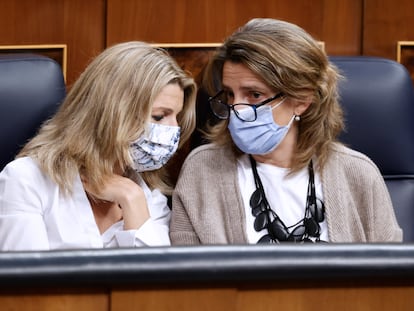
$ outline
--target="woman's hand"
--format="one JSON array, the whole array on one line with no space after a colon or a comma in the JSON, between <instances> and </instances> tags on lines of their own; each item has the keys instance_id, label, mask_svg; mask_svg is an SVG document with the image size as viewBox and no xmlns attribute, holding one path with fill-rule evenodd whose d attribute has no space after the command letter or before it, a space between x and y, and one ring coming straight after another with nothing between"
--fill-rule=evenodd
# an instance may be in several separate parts
<instances>
[{"instance_id":1,"label":"woman's hand","mask_svg":"<svg viewBox=\"0 0 414 311\"><path fill-rule=\"evenodd\" d=\"M94 191L88 184L86 179L82 178L83 185L86 191L95 198L101 200L115 203L121 207L124 221L124 230L128 230L137 229L142 226L145 221L149 218L149 212L144 191L140 186L130 179L122 176L114 174L106 178L102 185L100 187L98 191Z\"/></svg>"}]
</instances>

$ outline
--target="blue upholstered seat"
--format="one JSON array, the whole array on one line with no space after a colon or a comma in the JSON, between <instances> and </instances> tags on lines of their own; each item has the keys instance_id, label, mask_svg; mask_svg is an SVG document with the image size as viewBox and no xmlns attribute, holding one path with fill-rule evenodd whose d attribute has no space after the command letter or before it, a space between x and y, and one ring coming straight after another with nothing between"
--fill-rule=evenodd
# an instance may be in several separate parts
<instances>
[{"instance_id":1,"label":"blue upholstered seat","mask_svg":"<svg viewBox=\"0 0 414 311\"><path fill-rule=\"evenodd\" d=\"M347 129L342 135L342 141L354 149L362 152L371 158L377 165L383 175L391 196L399 224L404 229L404 242L414 242L414 94L413 83L409 74L405 67L395 61L374 57L352 56L350 57L331 57L330 59L340 70L347 79L340 84L341 103L345 111L346 125Z\"/></svg>"},{"instance_id":2,"label":"blue upholstered seat","mask_svg":"<svg viewBox=\"0 0 414 311\"><path fill-rule=\"evenodd\" d=\"M11 161L28 139L34 136L43 121L49 118L54 113L66 94L65 83L62 71L60 65L53 60L45 56L28 54L5 54L0 56L0 144L1 148L0 155L0 171L10 161Z\"/></svg>"}]
</instances>

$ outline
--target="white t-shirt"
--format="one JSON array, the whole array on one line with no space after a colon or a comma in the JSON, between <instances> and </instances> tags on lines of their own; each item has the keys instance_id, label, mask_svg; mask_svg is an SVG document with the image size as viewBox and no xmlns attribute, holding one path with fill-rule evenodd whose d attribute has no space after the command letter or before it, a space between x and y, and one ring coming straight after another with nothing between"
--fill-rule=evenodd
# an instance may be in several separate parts
<instances>
[{"instance_id":1,"label":"white t-shirt","mask_svg":"<svg viewBox=\"0 0 414 311\"><path fill-rule=\"evenodd\" d=\"M267 164L257 162L257 170L263 185L266 196L271 208L279 217L287 227L291 226L299 222L304 217L306 204L309 176L307 167L303 169L294 175L286 176L289 170L286 168L282 168ZM252 194L256 189L253 173L248 155L243 155L238 160L238 175L239 183L245 208L247 235L249 243L254 244L263 236L267 234L267 228L259 232L255 231L254 226L255 217L251 214L250 199ZM323 201L323 196L322 187L319 174L315 171L315 183L316 197ZM326 220L319 224L321 228L320 240L328 241L328 233Z\"/></svg>"},{"instance_id":2,"label":"white t-shirt","mask_svg":"<svg viewBox=\"0 0 414 311\"><path fill-rule=\"evenodd\" d=\"M170 210L167 204L167 198L158 190L151 191L141 177L139 183L145 193L150 214L150 218L137 230L123 230L123 221L116 222L101 235L98 228L79 175L75 179L72 196L64 196L57 185L47 176L42 173L36 163L29 156L15 160L8 164L0 174L0 251L70 249L99 248L132 247L170 245L169 232Z\"/></svg>"}]
</instances>

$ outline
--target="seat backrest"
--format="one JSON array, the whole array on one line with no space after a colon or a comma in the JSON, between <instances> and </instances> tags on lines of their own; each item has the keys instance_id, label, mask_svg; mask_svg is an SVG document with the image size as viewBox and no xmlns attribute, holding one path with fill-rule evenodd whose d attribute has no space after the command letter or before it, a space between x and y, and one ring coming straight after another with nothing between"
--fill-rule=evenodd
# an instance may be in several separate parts
<instances>
[{"instance_id":1,"label":"seat backrest","mask_svg":"<svg viewBox=\"0 0 414 311\"><path fill-rule=\"evenodd\" d=\"M337 66L346 79L340 85L341 103L345 112L346 130L341 136L341 140L353 149L363 152L375 162L383 175L391 196L398 221L404 232L404 242L414 242L414 92L413 83L409 74L405 67L394 61L375 57L351 56L349 57L330 57L331 61Z\"/></svg>"},{"instance_id":2,"label":"seat backrest","mask_svg":"<svg viewBox=\"0 0 414 311\"><path fill-rule=\"evenodd\" d=\"M45 56L28 54L5 54L0 56L0 144L1 148L0 157L0 171L9 162L14 159L15 156L28 139L34 136L42 123L57 111L56 110L65 97L66 93L65 83L61 67L57 62Z\"/></svg>"}]
</instances>

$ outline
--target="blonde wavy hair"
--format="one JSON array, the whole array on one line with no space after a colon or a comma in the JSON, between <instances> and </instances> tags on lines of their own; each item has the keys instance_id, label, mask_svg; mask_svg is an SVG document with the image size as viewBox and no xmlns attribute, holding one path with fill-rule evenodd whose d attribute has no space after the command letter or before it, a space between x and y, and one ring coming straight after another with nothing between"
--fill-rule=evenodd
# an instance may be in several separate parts
<instances>
[{"instance_id":1,"label":"blonde wavy hair","mask_svg":"<svg viewBox=\"0 0 414 311\"><path fill-rule=\"evenodd\" d=\"M313 94L313 102L301 116L301 120L298 124L299 131L296 149L291 164L291 172L299 170L308 164L313 155L317 154L319 167L322 170L328 158L330 144L335 141L344 127L343 112L338 101L339 96L337 87L338 81L342 78L337 69L328 59L326 54L317 41L301 28L293 24L284 21L266 18L257 18L249 21L226 39L223 45L219 47L207 66L203 80L204 86L211 95L217 92L221 87L223 64L227 61L241 63L262 78L264 82L273 89L299 101L304 100L309 97L309 93ZM218 144L231 144L237 153L241 152L234 144L227 128L228 120L209 128L208 139Z\"/></svg>"},{"instance_id":2,"label":"blonde wavy hair","mask_svg":"<svg viewBox=\"0 0 414 311\"><path fill-rule=\"evenodd\" d=\"M132 161L129 152L130 143L141 135L151 118L152 105L157 96L167 84L177 83L184 90L184 102L183 109L178 116L178 122L181 129L180 147L188 140L195 127L195 110L196 84L164 50L153 47L143 42L134 41L117 44L105 50L92 61L71 88L55 116L43 124L38 134L24 146L18 157L28 156L35 159L44 173L51 177L65 193L71 193L74 179L79 173L87 178L92 188L98 189L105 176L113 174L115 169L120 169L128 172ZM140 174L151 188L157 188L169 195L171 191L165 168Z\"/></svg>"}]
</instances>

